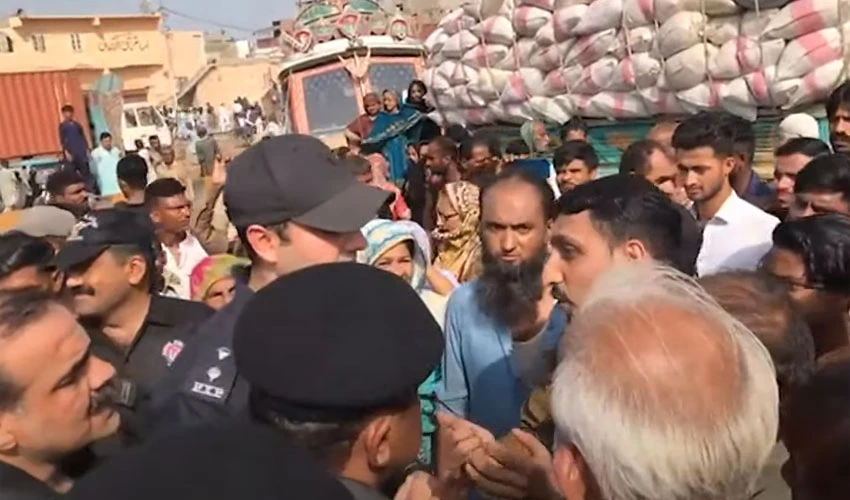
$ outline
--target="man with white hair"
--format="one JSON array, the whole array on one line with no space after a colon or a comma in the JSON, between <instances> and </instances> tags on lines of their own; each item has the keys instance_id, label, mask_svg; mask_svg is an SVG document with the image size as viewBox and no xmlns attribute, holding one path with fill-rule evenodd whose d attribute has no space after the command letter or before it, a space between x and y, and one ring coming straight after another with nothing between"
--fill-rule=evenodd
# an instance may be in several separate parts
<instances>
[{"instance_id":1,"label":"man with white hair","mask_svg":"<svg viewBox=\"0 0 850 500\"><path fill-rule=\"evenodd\" d=\"M594 283L563 338L560 362L553 381L552 403L556 429L553 475L563 495L571 500L592 499L623 500L654 498L673 500L747 498L776 440L778 421L778 395L774 368L767 351L749 330L725 311L691 279L674 270L657 265L636 263L613 268Z\"/></svg>"}]
</instances>

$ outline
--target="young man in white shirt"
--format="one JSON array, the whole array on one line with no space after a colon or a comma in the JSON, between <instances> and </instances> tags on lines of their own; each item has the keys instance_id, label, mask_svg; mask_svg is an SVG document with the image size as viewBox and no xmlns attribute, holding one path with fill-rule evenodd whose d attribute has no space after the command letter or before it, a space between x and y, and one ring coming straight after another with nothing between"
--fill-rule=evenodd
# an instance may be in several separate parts
<instances>
[{"instance_id":1,"label":"young man in white shirt","mask_svg":"<svg viewBox=\"0 0 850 500\"><path fill-rule=\"evenodd\" d=\"M688 196L693 202L698 219L704 226L702 246L697 261L697 273L701 276L729 269L755 269L760 259L770 249L772 232L779 220L738 197L730 182L730 175L735 168L735 128L730 125L731 121L723 112L702 112L687 119L678 126L672 138L672 144L676 151L680 171L685 180L685 185Z\"/></svg>"},{"instance_id":2,"label":"young man in white shirt","mask_svg":"<svg viewBox=\"0 0 850 500\"><path fill-rule=\"evenodd\" d=\"M209 255L199 241L190 231L191 204L186 197L185 188L177 179L171 178L159 179L148 185L145 191L145 203L150 213L150 217L154 225L157 238L162 247L165 258L164 265L164 274L166 285L174 291L173 295L179 298L190 299L190 275L195 266Z\"/></svg>"}]
</instances>

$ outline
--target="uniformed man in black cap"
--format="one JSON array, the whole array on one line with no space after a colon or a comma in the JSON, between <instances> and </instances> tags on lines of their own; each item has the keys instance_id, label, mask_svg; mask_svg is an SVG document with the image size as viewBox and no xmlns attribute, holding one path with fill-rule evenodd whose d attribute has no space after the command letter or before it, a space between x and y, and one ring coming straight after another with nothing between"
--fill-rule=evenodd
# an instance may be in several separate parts
<instances>
[{"instance_id":1,"label":"uniformed man in black cap","mask_svg":"<svg viewBox=\"0 0 850 500\"><path fill-rule=\"evenodd\" d=\"M251 295L278 277L312 265L354 259L357 251L364 248L366 243L359 229L374 216L389 194L379 189L358 183L346 168L319 139L301 135L288 135L265 140L243 152L230 163L224 190L224 199L228 214L251 261L251 269L244 283L238 283L234 300L203 325L196 341L187 345L174 367L173 373L155 396L154 409L149 420L153 422L151 432L245 413L248 401L247 384L237 371L232 356L233 327L237 316Z\"/></svg>"},{"instance_id":2,"label":"uniformed man in black cap","mask_svg":"<svg viewBox=\"0 0 850 500\"><path fill-rule=\"evenodd\" d=\"M223 426L201 426L161 439L152 441L110 461L76 484L68 495L61 497L70 500L191 500L349 500L353 498L338 481L302 450L295 448L282 437L271 430L254 424L236 423Z\"/></svg>"},{"instance_id":3,"label":"uniformed man in black cap","mask_svg":"<svg viewBox=\"0 0 850 500\"><path fill-rule=\"evenodd\" d=\"M163 378L193 332L193 326L212 315L212 310L200 303L165 297L153 292L157 281L154 242L151 226L146 224L134 213L119 209L93 211L78 222L62 250L57 254L56 263L66 274L67 291L71 294L73 309L79 315L91 338L93 353L112 364L128 383L124 391L127 407L133 411L143 407L153 386Z\"/></svg>"},{"instance_id":4,"label":"uniformed man in black cap","mask_svg":"<svg viewBox=\"0 0 850 500\"><path fill-rule=\"evenodd\" d=\"M236 365L250 385L250 409L254 419L266 423L315 455L342 480L357 499L383 499L377 490L386 480L415 462L421 438L421 420L417 388L438 365L445 344L441 329L415 291L402 279L376 268L353 263L338 263L316 266L282 277L256 294L245 307L236 324L234 343Z\"/></svg>"}]
</instances>

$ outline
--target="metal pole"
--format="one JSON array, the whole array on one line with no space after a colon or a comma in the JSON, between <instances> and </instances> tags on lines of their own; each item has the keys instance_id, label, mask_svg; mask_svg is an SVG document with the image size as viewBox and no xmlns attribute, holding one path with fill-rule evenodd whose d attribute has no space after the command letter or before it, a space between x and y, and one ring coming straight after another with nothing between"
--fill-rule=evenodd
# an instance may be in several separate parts
<instances>
[{"instance_id":1,"label":"metal pole","mask_svg":"<svg viewBox=\"0 0 850 500\"><path fill-rule=\"evenodd\" d=\"M165 23L167 16L162 1L160 1L160 5L158 11L161 17L160 30L163 35L166 44L167 56L167 71L168 69L172 104L176 114L178 107L176 81L174 73L173 57L171 41L174 39L171 36L170 29L167 29Z\"/></svg>"}]
</instances>

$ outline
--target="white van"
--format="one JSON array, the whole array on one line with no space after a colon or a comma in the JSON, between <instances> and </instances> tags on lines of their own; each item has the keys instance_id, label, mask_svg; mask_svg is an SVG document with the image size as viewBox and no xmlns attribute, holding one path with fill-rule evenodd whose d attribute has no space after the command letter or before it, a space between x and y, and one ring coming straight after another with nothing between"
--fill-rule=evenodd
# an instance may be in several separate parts
<instances>
[{"instance_id":1,"label":"white van","mask_svg":"<svg viewBox=\"0 0 850 500\"><path fill-rule=\"evenodd\" d=\"M122 137L125 151L136 151L135 140L141 140L145 146L149 145L148 138L154 135L159 137L161 144L171 146L172 138L170 130L164 118L156 108L148 103L136 103L132 104L124 104L122 116Z\"/></svg>"}]
</instances>

